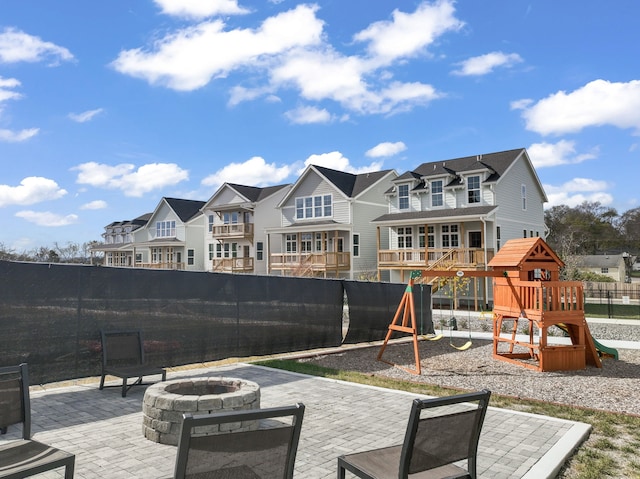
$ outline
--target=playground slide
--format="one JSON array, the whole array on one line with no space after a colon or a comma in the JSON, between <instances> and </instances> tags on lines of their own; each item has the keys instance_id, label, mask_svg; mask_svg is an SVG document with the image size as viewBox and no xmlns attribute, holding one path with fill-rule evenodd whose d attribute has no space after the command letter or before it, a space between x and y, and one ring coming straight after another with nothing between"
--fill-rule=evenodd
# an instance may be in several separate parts
<instances>
[{"instance_id":1,"label":"playground slide","mask_svg":"<svg viewBox=\"0 0 640 479\"><path fill-rule=\"evenodd\" d=\"M619 357L617 349L606 346L601 343L591 336L591 339L593 342L599 355L602 357L611 357L617 361ZM566 334L570 335L568 327L564 324L557 324L556 326L563 330ZM590 332L586 333L590 335Z\"/></svg>"}]
</instances>

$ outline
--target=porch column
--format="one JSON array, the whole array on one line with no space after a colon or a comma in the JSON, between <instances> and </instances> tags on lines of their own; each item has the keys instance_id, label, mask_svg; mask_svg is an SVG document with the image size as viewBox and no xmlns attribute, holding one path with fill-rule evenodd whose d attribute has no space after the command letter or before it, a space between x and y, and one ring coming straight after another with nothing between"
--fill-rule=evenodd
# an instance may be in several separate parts
<instances>
[{"instance_id":1,"label":"porch column","mask_svg":"<svg viewBox=\"0 0 640 479\"><path fill-rule=\"evenodd\" d=\"M377 258L377 271L378 281L381 281L381 277L380 260L381 238L381 234L380 227L379 224L376 228L377 246L376 252Z\"/></svg>"}]
</instances>

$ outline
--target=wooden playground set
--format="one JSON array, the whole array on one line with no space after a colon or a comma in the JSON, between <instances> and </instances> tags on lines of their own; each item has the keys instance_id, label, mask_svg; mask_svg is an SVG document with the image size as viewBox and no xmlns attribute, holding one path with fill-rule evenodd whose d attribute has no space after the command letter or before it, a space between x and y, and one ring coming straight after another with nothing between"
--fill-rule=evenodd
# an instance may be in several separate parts
<instances>
[{"instance_id":1,"label":"wooden playground set","mask_svg":"<svg viewBox=\"0 0 640 479\"><path fill-rule=\"evenodd\" d=\"M538 371L567 371L584 369L589 365L602 368L601 357L617 357L617 351L603 346L593 339L585 318L583 284L578 281L560 281L559 272L564 263L541 238L525 238L507 241L488 264L489 270L422 270L413 272L379 352L377 359L419 375L421 371L418 343L419 335L416 325L416 317L413 294L414 282L419 279L451 277L493 277L493 358L505 361ZM388 343L394 333L412 334L416 369L411 369L383 360L383 354ZM571 344L548 344L548 330L556 326L569 336ZM518 326L523 320L527 322L528 340L518 337ZM459 349L466 349L470 343Z\"/></svg>"}]
</instances>

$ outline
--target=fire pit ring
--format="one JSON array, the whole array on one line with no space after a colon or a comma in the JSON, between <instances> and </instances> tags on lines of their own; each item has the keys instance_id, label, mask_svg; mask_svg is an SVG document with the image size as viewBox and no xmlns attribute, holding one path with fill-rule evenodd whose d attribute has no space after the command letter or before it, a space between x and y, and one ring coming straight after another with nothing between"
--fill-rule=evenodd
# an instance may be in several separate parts
<instances>
[{"instance_id":1,"label":"fire pit ring","mask_svg":"<svg viewBox=\"0 0 640 479\"><path fill-rule=\"evenodd\" d=\"M143 414L143 435L148 439L162 444L177 445L184 413L201 414L225 412L239 410L256 409L260 408L260 389L257 383L236 378L218 377L192 378L179 379L157 383L147 388L144 397L142 410ZM225 430L218 430L218 426L213 426L202 431L202 435L256 429L258 426L257 422L244 422L225 425Z\"/></svg>"}]
</instances>

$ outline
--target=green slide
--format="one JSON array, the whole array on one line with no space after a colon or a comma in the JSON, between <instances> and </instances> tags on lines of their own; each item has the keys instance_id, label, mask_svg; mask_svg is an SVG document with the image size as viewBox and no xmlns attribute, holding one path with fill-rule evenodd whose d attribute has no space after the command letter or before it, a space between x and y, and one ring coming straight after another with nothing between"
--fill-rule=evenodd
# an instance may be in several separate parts
<instances>
[{"instance_id":1,"label":"green slide","mask_svg":"<svg viewBox=\"0 0 640 479\"><path fill-rule=\"evenodd\" d=\"M619 357L617 349L606 346L601 343L591 336L591 338L598 352L599 356L603 357L611 357L618 361ZM566 333L566 334L570 336L569 328L564 324L560 323L555 325ZM586 333L590 335L590 331Z\"/></svg>"}]
</instances>

